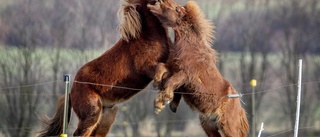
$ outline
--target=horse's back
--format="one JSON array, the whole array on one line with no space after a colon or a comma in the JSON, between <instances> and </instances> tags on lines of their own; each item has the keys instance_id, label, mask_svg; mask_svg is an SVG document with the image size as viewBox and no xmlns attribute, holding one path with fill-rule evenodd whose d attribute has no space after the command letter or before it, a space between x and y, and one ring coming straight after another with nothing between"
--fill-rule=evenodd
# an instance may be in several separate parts
<instances>
[{"instance_id":1,"label":"horse's back","mask_svg":"<svg viewBox=\"0 0 320 137\"><path fill-rule=\"evenodd\" d=\"M151 82L153 73L155 67L158 62L165 62L169 53L168 48L167 41L163 40L156 40L144 39L140 38L129 42L123 40L119 40L114 46L98 57L82 66L78 71L75 77L75 83L72 88L71 95L71 99L73 97L78 99L78 92L88 92L85 90L92 90L98 94L101 98L107 102L111 102L118 103L127 100L144 88Z\"/></svg>"}]
</instances>

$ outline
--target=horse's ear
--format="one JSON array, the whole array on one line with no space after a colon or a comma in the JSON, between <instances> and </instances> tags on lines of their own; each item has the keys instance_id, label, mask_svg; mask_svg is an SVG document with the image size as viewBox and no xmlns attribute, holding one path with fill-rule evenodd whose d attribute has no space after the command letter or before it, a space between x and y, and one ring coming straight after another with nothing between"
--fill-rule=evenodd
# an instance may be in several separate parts
<instances>
[{"instance_id":1,"label":"horse's ear","mask_svg":"<svg viewBox=\"0 0 320 137\"><path fill-rule=\"evenodd\" d=\"M140 15L138 11L136 10L141 9L137 7L141 7L139 4L135 3L131 3L127 1L123 0L122 2L122 6L119 10L118 15L120 22L120 24L118 28L119 32L121 35L123 40L128 41L131 39L134 39L140 37L141 27L142 29Z\"/></svg>"}]
</instances>

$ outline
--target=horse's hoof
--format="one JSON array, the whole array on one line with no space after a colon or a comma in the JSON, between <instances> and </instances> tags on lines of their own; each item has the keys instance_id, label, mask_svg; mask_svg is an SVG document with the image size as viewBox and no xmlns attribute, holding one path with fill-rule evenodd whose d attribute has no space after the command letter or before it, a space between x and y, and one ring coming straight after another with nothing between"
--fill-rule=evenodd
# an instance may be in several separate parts
<instances>
[{"instance_id":1,"label":"horse's hoof","mask_svg":"<svg viewBox=\"0 0 320 137\"><path fill-rule=\"evenodd\" d=\"M155 110L155 114L157 114L158 115L161 111L161 109L157 108Z\"/></svg>"},{"instance_id":2,"label":"horse's hoof","mask_svg":"<svg viewBox=\"0 0 320 137\"><path fill-rule=\"evenodd\" d=\"M172 112L176 113L177 111L177 107L173 106L170 104L169 107Z\"/></svg>"}]
</instances>

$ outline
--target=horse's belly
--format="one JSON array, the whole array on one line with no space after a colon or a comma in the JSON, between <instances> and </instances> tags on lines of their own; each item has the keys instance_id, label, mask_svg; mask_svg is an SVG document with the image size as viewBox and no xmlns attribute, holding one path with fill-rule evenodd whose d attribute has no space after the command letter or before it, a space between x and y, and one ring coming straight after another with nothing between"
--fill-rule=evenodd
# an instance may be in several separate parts
<instances>
[{"instance_id":1,"label":"horse's belly","mask_svg":"<svg viewBox=\"0 0 320 137\"><path fill-rule=\"evenodd\" d=\"M196 95L198 94L192 95L186 95L188 94L184 95L184 99L186 102L190 107L192 109L202 114L209 115L214 113L218 107L218 104L220 104L214 101L216 100L214 100L208 96L204 95Z\"/></svg>"},{"instance_id":2,"label":"horse's belly","mask_svg":"<svg viewBox=\"0 0 320 137\"><path fill-rule=\"evenodd\" d=\"M127 80L122 83L118 84L112 88L105 91L104 91L102 96L103 104L115 104L124 102L128 100L145 88L149 83L151 80L148 78L142 78L138 80Z\"/></svg>"}]
</instances>

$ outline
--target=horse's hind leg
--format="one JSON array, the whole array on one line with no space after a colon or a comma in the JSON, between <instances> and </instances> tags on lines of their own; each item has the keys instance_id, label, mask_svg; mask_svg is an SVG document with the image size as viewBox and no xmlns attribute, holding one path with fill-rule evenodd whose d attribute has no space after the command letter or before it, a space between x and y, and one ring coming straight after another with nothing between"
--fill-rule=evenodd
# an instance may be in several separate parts
<instances>
[{"instance_id":1,"label":"horse's hind leg","mask_svg":"<svg viewBox=\"0 0 320 137\"><path fill-rule=\"evenodd\" d=\"M248 132L249 128L247 121L246 115L244 110L241 108L239 109L237 108L233 110L236 112L229 113L225 113L225 115L221 117L221 132L223 132L224 133L226 137L231 137L235 136L240 137L246 137ZM234 115L229 115L232 114ZM231 109L230 111L232 111Z\"/></svg>"},{"instance_id":2,"label":"horse's hind leg","mask_svg":"<svg viewBox=\"0 0 320 137\"><path fill-rule=\"evenodd\" d=\"M216 119L213 119L205 116L201 116L199 117L201 124L201 126L207 135L209 137L225 137L223 133L221 134L220 132L222 131L219 131L216 123Z\"/></svg>"},{"instance_id":3,"label":"horse's hind leg","mask_svg":"<svg viewBox=\"0 0 320 137\"><path fill-rule=\"evenodd\" d=\"M111 108L105 107L103 109L103 113L101 117L100 121L97 126L95 130L91 133L91 136L100 137L105 137L108 133L114 121L115 121L116 115L118 111L118 108L119 107L115 106Z\"/></svg>"},{"instance_id":4,"label":"horse's hind leg","mask_svg":"<svg viewBox=\"0 0 320 137\"><path fill-rule=\"evenodd\" d=\"M88 90L84 91L84 87L81 91L71 92L72 102L73 107L74 111L78 117L79 119L79 123L77 128L75 132L74 131L74 136L90 136L91 133L95 128L97 124L100 119L102 110L102 103L101 103L99 95L94 92L95 91L90 91Z\"/></svg>"},{"instance_id":5,"label":"horse's hind leg","mask_svg":"<svg viewBox=\"0 0 320 137\"><path fill-rule=\"evenodd\" d=\"M228 137L234 137L232 136L242 137L246 137L248 133L249 129L245 111L241 106L240 99L238 98L234 98L232 99L228 99L228 100L225 104L224 108L222 109L223 111L223 115L221 115L220 120L222 132ZM227 90L228 90L228 94L234 94L237 92L232 88L234 87L229 86Z\"/></svg>"}]
</instances>

